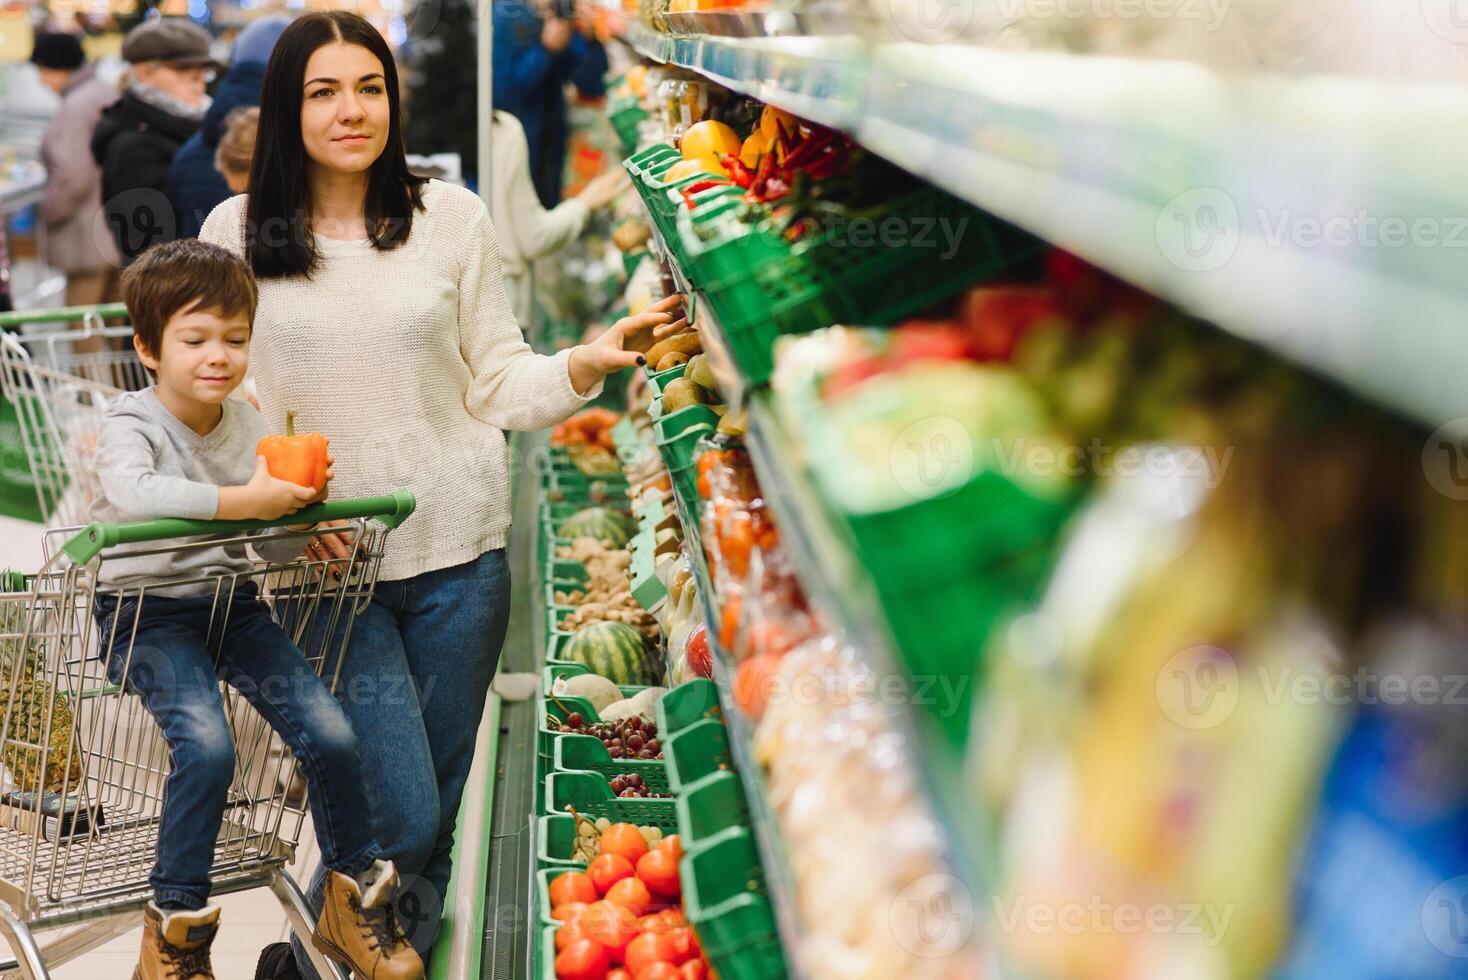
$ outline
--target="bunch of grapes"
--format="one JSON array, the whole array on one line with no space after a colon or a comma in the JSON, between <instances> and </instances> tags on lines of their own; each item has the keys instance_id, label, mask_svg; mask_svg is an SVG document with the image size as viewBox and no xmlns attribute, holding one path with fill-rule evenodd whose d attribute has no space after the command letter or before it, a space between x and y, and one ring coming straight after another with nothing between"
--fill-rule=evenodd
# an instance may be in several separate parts
<instances>
[{"instance_id":1,"label":"bunch of grapes","mask_svg":"<svg viewBox=\"0 0 1468 980\"><path fill-rule=\"evenodd\" d=\"M553 730L563 733L589 734L599 739L607 750L611 758L618 759L654 760L663 758L656 723L638 715L620 722L598 722L587 726L580 712L571 712L563 723L553 726Z\"/></svg>"}]
</instances>

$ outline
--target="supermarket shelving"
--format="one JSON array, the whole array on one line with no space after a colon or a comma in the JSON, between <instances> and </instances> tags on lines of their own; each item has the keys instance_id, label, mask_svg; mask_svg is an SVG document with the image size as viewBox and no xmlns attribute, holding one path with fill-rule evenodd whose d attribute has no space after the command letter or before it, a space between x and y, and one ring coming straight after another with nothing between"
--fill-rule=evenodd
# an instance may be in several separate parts
<instances>
[{"instance_id":1,"label":"supermarket shelving","mask_svg":"<svg viewBox=\"0 0 1468 980\"><path fill-rule=\"evenodd\" d=\"M1456 136L1468 123L1468 88L1333 77L1229 76L1182 62L995 50L950 44L869 43L850 37L747 38L671 37L634 23L626 39L647 57L694 70L724 85L847 133L875 152L984 208L1222 327L1432 427L1468 414L1468 391L1459 380L1468 352L1460 315L1468 293L1462 257L1468 254L1468 189L1462 184L1468 149Z\"/></svg>"},{"instance_id":2,"label":"supermarket shelving","mask_svg":"<svg viewBox=\"0 0 1468 980\"><path fill-rule=\"evenodd\" d=\"M903 674L872 583L822 506L806 472L802 453L781 422L767 391L747 389L727 353L727 345L712 305L691 285L654 230L652 247L668 266L680 290L690 298L703 345L730 405L748 409L747 432L743 440L803 587L834 630L856 649L880 677ZM989 831L983 815L974 812L963 782L962 759L933 728L908 709L896 720L924 760L920 768L928 795L951 843L949 855L972 899L988 893L981 883L990 878L985 843ZM734 706L726 654L715 657L715 677L730 734L731 750L749 799L751 816L787 956L798 933L794 907L794 886L784 841L768 804L763 772L751 757L752 726ZM678 511L694 553L692 558L705 620L713 633L719 620L693 514L679 500ZM1012 977L994 958L989 973L996 977ZM793 957L787 963L793 977L801 976Z\"/></svg>"},{"instance_id":3,"label":"supermarket shelving","mask_svg":"<svg viewBox=\"0 0 1468 980\"><path fill-rule=\"evenodd\" d=\"M731 660L717 645L719 614L713 603L714 593L705 557L700 542L697 516L674 494L679 520L685 530L703 619L707 626L711 647L715 650L713 679L718 690L735 770L740 778L749 808L750 826L759 852L765 880L786 959L786 973L789 980L800 980L805 976L797 957L799 931L794 880L785 842L770 806L764 772L753 756L753 732L750 723L736 706L728 666Z\"/></svg>"}]
</instances>

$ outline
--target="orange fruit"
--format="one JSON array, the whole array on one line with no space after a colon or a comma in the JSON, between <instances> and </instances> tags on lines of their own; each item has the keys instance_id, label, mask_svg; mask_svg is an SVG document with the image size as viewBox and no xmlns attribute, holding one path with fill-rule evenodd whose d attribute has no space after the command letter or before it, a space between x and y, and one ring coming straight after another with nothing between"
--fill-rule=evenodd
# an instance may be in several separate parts
<instances>
[{"instance_id":1,"label":"orange fruit","mask_svg":"<svg viewBox=\"0 0 1468 980\"><path fill-rule=\"evenodd\" d=\"M726 155L738 155L741 151L741 141L736 132L727 124L714 120L703 120L690 127L683 135L680 148L685 160L700 158L720 159Z\"/></svg>"},{"instance_id":2,"label":"orange fruit","mask_svg":"<svg viewBox=\"0 0 1468 980\"><path fill-rule=\"evenodd\" d=\"M636 873L653 895L668 898L677 898L682 891L678 872L678 861L668 851L650 851L636 865Z\"/></svg>"},{"instance_id":3,"label":"orange fruit","mask_svg":"<svg viewBox=\"0 0 1468 980\"><path fill-rule=\"evenodd\" d=\"M633 876L636 872L633 863L626 858L616 854L604 854L600 855L589 865L586 876L594 887L597 894L592 897L593 902L598 895L604 896L617 881Z\"/></svg>"},{"instance_id":4,"label":"orange fruit","mask_svg":"<svg viewBox=\"0 0 1468 980\"><path fill-rule=\"evenodd\" d=\"M638 64L627 72L625 79L629 89L639 98L645 97L647 76L649 70L647 66Z\"/></svg>"},{"instance_id":5,"label":"orange fruit","mask_svg":"<svg viewBox=\"0 0 1468 980\"><path fill-rule=\"evenodd\" d=\"M633 939L626 947L625 956L625 964L633 973L635 977L640 977L645 969L658 962L673 963L675 952L674 944L666 933L645 932Z\"/></svg>"},{"instance_id":6,"label":"orange fruit","mask_svg":"<svg viewBox=\"0 0 1468 980\"><path fill-rule=\"evenodd\" d=\"M617 881L608 891L605 897L608 901L626 908L639 916L645 913L652 902L652 896L644 883L636 877L628 877Z\"/></svg>"},{"instance_id":7,"label":"orange fruit","mask_svg":"<svg viewBox=\"0 0 1468 980\"><path fill-rule=\"evenodd\" d=\"M736 673L733 686L734 699L747 716L755 720L762 717L774 687L781 658L770 654L759 654L750 657L740 664Z\"/></svg>"},{"instance_id":8,"label":"orange fruit","mask_svg":"<svg viewBox=\"0 0 1468 980\"><path fill-rule=\"evenodd\" d=\"M553 908L569 903L589 903L597 900L599 893L588 874L572 871L557 876L549 884L549 894L550 902Z\"/></svg>"},{"instance_id":9,"label":"orange fruit","mask_svg":"<svg viewBox=\"0 0 1468 980\"><path fill-rule=\"evenodd\" d=\"M635 864L649 849L647 842L637 827L629 823L618 823L611 826L601 834L599 841L600 854L616 854Z\"/></svg>"},{"instance_id":10,"label":"orange fruit","mask_svg":"<svg viewBox=\"0 0 1468 980\"><path fill-rule=\"evenodd\" d=\"M657 850L669 853L673 856L674 860L680 860L683 854L680 835L672 834L661 839L656 846Z\"/></svg>"},{"instance_id":11,"label":"orange fruit","mask_svg":"<svg viewBox=\"0 0 1468 980\"><path fill-rule=\"evenodd\" d=\"M772 141L781 135L782 127L784 136L792 138L796 136L799 124L799 119L789 113L768 104L762 111L757 129L768 141Z\"/></svg>"}]
</instances>

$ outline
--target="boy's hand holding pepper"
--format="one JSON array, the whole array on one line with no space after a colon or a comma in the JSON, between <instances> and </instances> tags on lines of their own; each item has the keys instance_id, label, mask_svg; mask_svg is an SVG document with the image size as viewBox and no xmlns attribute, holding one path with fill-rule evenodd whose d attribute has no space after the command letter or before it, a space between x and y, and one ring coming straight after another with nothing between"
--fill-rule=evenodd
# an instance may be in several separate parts
<instances>
[{"instance_id":1,"label":"boy's hand holding pepper","mask_svg":"<svg viewBox=\"0 0 1468 980\"><path fill-rule=\"evenodd\" d=\"M323 496L324 492L271 476L266 458L262 455L257 457L256 469L249 482L243 486L221 487L218 508L214 518L221 520L273 520L292 514ZM329 469L325 479L331 479Z\"/></svg>"}]
</instances>

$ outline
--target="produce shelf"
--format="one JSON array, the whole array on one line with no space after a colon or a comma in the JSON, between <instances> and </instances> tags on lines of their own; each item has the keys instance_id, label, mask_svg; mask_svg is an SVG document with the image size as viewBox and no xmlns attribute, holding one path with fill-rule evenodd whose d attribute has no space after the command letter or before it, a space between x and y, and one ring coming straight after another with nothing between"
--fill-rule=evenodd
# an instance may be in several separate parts
<instances>
[{"instance_id":1,"label":"produce shelf","mask_svg":"<svg viewBox=\"0 0 1468 980\"><path fill-rule=\"evenodd\" d=\"M713 602L713 587L700 541L698 519L688 506L689 502L676 495L678 517L684 528L704 622L710 624L709 641L713 654L713 677L723 709L722 718L727 729L733 765L743 786L750 813L749 824L758 848L771 904L786 957L787 976L795 980L806 976L796 955L800 933L794 879L785 842L777 819L770 805L763 771L753 756L753 731L750 722L736 705L733 695L729 656L717 642L717 624L722 620Z\"/></svg>"},{"instance_id":2,"label":"produce shelf","mask_svg":"<svg viewBox=\"0 0 1468 980\"><path fill-rule=\"evenodd\" d=\"M995 50L954 44L868 43L848 37L747 38L669 37L629 24L627 41L649 58L689 68L738 91L840 130L900 166L1232 332L1432 427L1468 414L1468 391L1459 381L1468 346L1459 318L1468 293L1460 256L1468 241L1468 192L1460 178L1468 162L1468 147L1455 137L1468 123L1468 90L1451 86L1330 77L1230 76L1182 62ZM1258 161L1269 160L1269 180L1259 180Z\"/></svg>"}]
</instances>

